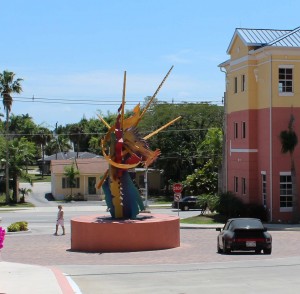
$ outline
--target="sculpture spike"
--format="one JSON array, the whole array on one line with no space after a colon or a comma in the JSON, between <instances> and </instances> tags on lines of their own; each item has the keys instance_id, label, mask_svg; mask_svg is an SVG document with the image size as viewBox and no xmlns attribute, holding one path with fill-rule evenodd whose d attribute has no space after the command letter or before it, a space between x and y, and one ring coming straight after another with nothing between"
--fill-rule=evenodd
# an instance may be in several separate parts
<instances>
[{"instance_id":1,"label":"sculpture spike","mask_svg":"<svg viewBox=\"0 0 300 294\"><path fill-rule=\"evenodd\" d=\"M171 121L166 124L160 128L144 137L142 138L146 140L150 138L158 133L169 126L174 123L178 120L182 118L180 115L179 117L178 117Z\"/></svg>"},{"instance_id":2,"label":"sculpture spike","mask_svg":"<svg viewBox=\"0 0 300 294\"><path fill-rule=\"evenodd\" d=\"M122 103L121 116L121 128L123 131L124 115L125 102L126 88L126 71L124 71L124 75L123 88Z\"/></svg>"},{"instance_id":3,"label":"sculpture spike","mask_svg":"<svg viewBox=\"0 0 300 294\"><path fill-rule=\"evenodd\" d=\"M142 118L148 109L158 93L164 83L171 72L174 66L172 66L162 81L153 95L149 101L147 105L144 109L140 116L140 117L137 122L138 125L139 122Z\"/></svg>"}]
</instances>

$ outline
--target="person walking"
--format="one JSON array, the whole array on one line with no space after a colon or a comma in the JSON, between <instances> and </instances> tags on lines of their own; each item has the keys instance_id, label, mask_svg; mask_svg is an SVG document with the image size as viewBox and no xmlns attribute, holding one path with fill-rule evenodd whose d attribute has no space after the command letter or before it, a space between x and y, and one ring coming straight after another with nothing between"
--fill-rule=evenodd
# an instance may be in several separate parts
<instances>
[{"instance_id":1,"label":"person walking","mask_svg":"<svg viewBox=\"0 0 300 294\"><path fill-rule=\"evenodd\" d=\"M54 235L58 236L58 229L59 225L62 227L63 233L62 235L65 235L64 218L64 212L62 206L63 205L58 205L58 209L59 209L57 216L56 226L56 230Z\"/></svg>"}]
</instances>

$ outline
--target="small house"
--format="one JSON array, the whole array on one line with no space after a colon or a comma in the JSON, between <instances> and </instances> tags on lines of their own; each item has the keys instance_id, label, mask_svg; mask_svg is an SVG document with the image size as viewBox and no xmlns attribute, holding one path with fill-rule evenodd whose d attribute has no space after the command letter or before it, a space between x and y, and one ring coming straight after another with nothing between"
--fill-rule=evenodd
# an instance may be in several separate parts
<instances>
[{"instance_id":1,"label":"small house","mask_svg":"<svg viewBox=\"0 0 300 294\"><path fill-rule=\"evenodd\" d=\"M100 179L104 174L108 168L108 164L106 160L102 157L97 157L93 158L75 158L71 160L51 160L51 192L55 199L61 200L67 197L71 194L71 186L68 179L65 174L65 168L73 164L79 173L76 177L75 183L72 188L72 194L74 199L81 200L100 200L104 198L102 189L97 189L96 185Z\"/></svg>"}]
</instances>

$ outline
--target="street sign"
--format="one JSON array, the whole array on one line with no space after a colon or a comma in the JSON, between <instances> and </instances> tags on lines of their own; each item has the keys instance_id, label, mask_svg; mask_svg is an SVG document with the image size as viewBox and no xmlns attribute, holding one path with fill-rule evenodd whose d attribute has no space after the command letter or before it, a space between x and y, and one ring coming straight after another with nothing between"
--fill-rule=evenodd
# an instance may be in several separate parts
<instances>
[{"instance_id":1,"label":"street sign","mask_svg":"<svg viewBox=\"0 0 300 294\"><path fill-rule=\"evenodd\" d=\"M179 202L181 198L181 193L175 193L174 196L174 200L175 202Z\"/></svg>"},{"instance_id":2,"label":"street sign","mask_svg":"<svg viewBox=\"0 0 300 294\"><path fill-rule=\"evenodd\" d=\"M180 183L177 183L173 184L173 192L176 193L181 193L183 189L183 185Z\"/></svg>"}]
</instances>

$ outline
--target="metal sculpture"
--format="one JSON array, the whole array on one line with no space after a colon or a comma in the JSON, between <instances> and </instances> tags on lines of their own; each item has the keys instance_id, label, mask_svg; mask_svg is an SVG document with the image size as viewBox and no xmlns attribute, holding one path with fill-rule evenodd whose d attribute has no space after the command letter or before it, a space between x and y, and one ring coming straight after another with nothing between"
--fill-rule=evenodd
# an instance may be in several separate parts
<instances>
[{"instance_id":1,"label":"metal sculpture","mask_svg":"<svg viewBox=\"0 0 300 294\"><path fill-rule=\"evenodd\" d=\"M132 169L141 164L146 168L154 162L160 154L160 149L154 151L150 150L147 140L172 124L181 118L180 116L160 128L147 136L143 137L139 134L137 127L146 112L173 68L173 65L142 112L139 104L134 107L133 111L133 115L127 118L124 117L126 82L126 72L124 72L124 79L122 103L118 110L118 114L114 125L111 126L99 115L100 120L105 124L108 129L107 133L101 141L103 155L109 164L109 168L96 187L98 188L102 187L105 194L105 199L112 218L119 219L135 219L139 213L145 209L143 202L138 189L129 174L128 169Z\"/></svg>"}]
</instances>

